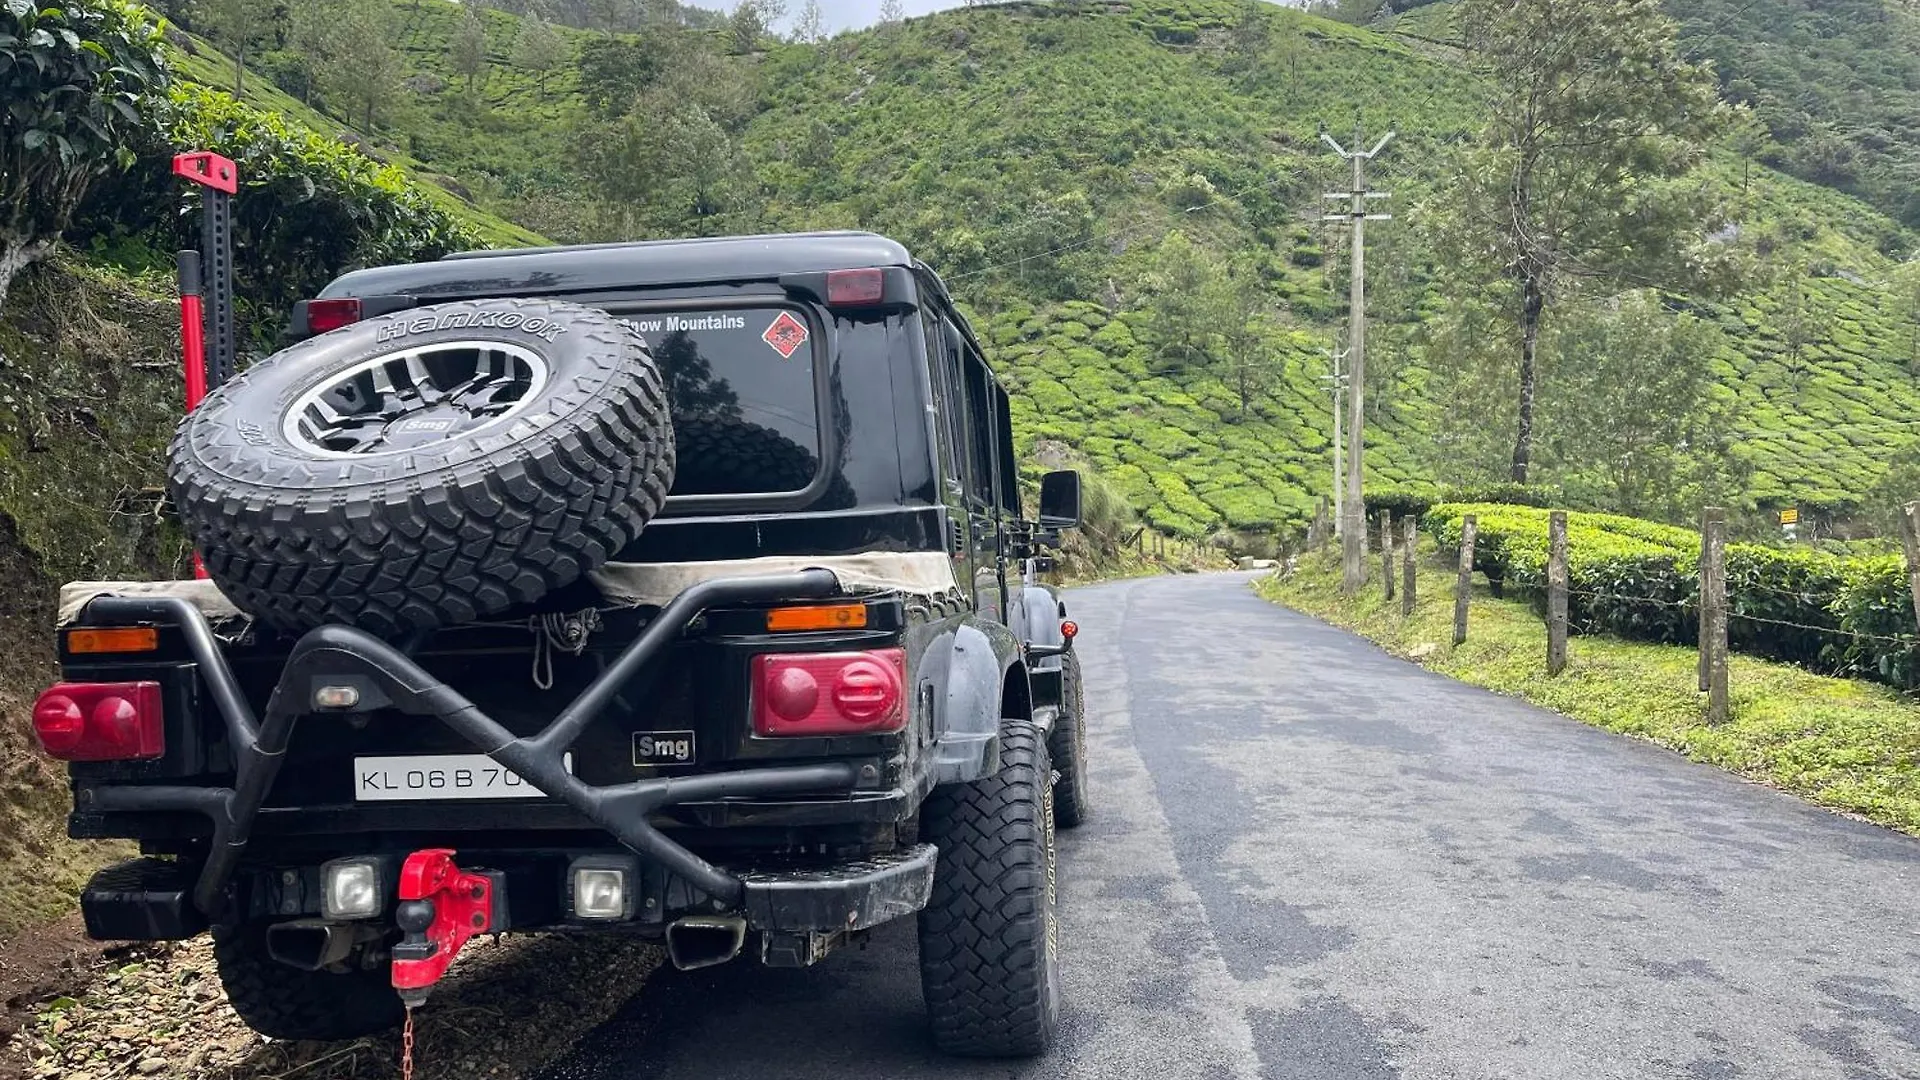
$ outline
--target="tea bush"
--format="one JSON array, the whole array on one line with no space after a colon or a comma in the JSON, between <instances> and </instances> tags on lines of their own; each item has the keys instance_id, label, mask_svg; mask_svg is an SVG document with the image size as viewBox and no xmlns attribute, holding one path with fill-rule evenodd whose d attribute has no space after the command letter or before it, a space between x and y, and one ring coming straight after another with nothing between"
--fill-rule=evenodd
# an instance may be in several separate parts
<instances>
[{"instance_id":1,"label":"tea bush","mask_svg":"<svg viewBox=\"0 0 1920 1080\"><path fill-rule=\"evenodd\" d=\"M1731 543L1726 550L1730 648L1744 653L1797 663L1823 672L1860 675L1906 688L1920 685L1920 643L1901 555L1849 556L1814 550ZM1606 633L1646 641L1687 644L1698 639L1699 533L1613 514L1568 513L1569 617L1574 633ZM1429 510L1425 526L1443 550L1458 554L1465 515L1477 517L1474 567L1505 588L1519 591L1544 612L1549 510L1495 504L1442 504Z\"/></svg>"}]
</instances>

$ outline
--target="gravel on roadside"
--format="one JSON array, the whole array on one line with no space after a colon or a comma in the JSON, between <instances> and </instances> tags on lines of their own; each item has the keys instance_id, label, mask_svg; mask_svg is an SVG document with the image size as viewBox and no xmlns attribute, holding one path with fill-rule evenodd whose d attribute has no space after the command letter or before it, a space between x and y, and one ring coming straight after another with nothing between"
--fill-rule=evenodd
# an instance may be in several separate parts
<instances>
[{"instance_id":1,"label":"gravel on roadside","mask_svg":"<svg viewBox=\"0 0 1920 1080\"><path fill-rule=\"evenodd\" d=\"M109 957L85 991L45 1001L9 1042L7 1063L35 1080L117 1080L123 1078L238 1080L383 1080L399 1076L400 1033L340 1043L283 1042L266 1039L248 1030L227 1004L215 971L211 942L204 936L184 943L139 948ZM557 1056L639 990L664 955L653 943L618 938L557 935L474 940L416 1018L415 1078L519 1077Z\"/></svg>"}]
</instances>

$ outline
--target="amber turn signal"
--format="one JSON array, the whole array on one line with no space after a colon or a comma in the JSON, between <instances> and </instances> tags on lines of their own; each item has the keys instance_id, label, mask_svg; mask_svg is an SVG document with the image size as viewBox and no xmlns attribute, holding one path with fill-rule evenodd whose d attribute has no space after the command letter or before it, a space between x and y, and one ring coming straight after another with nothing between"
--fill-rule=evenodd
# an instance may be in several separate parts
<instances>
[{"instance_id":1,"label":"amber turn signal","mask_svg":"<svg viewBox=\"0 0 1920 1080\"><path fill-rule=\"evenodd\" d=\"M123 627L119 628L74 628L66 631L66 646L69 654L93 654L150 652L158 649L158 629L153 627Z\"/></svg>"},{"instance_id":2,"label":"amber turn signal","mask_svg":"<svg viewBox=\"0 0 1920 1080\"><path fill-rule=\"evenodd\" d=\"M865 628L868 623L867 607L861 603L776 608L767 613L767 631L774 632L849 629Z\"/></svg>"}]
</instances>

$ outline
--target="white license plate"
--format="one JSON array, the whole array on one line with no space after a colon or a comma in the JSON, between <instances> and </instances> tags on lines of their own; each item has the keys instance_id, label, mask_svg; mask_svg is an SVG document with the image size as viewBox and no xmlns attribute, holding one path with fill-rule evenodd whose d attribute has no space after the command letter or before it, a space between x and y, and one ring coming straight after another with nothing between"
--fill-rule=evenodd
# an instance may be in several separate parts
<instances>
[{"instance_id":1,"label":"white license plate","mask_svg":"<svg viewBox=\"0 0 1920 1080\"><path fill-rule=\"evenodd\" d=\"M460 755L424 755L359 757L354 760L355 801L394 801L543 798L547 793L484 754ZM571 773L572 754L565 756L564 767Z\"/></svg>"}]
</instances>

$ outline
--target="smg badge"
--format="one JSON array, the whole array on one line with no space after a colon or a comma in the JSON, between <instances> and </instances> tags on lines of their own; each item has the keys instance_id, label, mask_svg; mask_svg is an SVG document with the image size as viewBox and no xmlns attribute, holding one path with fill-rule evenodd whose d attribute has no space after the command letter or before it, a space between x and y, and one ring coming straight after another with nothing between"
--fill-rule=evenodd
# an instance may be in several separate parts
<instances>
[{"instance_id":1,"label":"smg badge","mask_svg":"<svg viewBox=\"0 0 1920 1080\"><path fill-rule=\"evenodd\" d=\"M695 732L688 730L678 731L645 731L632 733L633 765L638 766L652 766L686 764L692 763L696 756Z\"/></svg>"}]
</instances>

